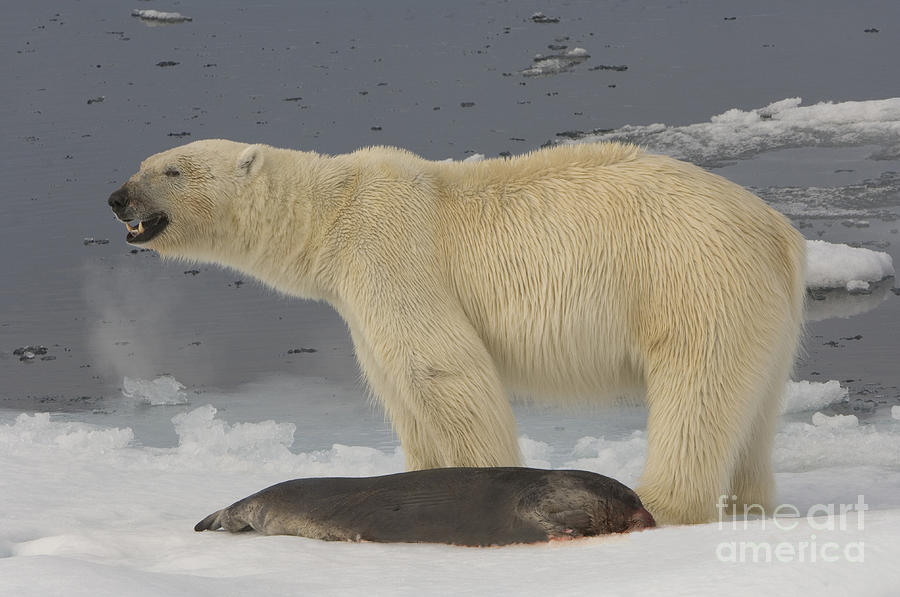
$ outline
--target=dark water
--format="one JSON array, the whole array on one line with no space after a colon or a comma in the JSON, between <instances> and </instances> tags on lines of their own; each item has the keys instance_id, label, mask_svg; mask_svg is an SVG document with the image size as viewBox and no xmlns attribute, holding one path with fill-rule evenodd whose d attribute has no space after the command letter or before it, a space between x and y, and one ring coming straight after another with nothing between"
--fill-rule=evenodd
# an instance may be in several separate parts
<instances>
[{"instance_id":1,"label":"dark water","mask_svg":"<svg viewBox=\"0 0 900 597\"><path fill-rule=\"evenodd\" d=\"M3 100L0 105L2 238L0 301L0 409L89 411L110 409L124 375L149 377L168 372L190 387L231 387L271 372L315 376L352 386L358 376L344 325L328 306L283 298L232 272L160 260L150 252L132 253L105 200L148 155L191 140L214 136L338 154L369 144L400 145L433 159L531 151L564 131L618 128L625 124L702 122L730 108L752 109L786 97L801 96L807 103L900 97L896 58L900 53L900 2L857 2L474 2L247 2L198 0L159 4L85 0L67 3L38 1L6 5L1 23ZM798 378L848 380L856 401L847 409L897 403L900 301L887 282L870 297L836 297L836 301L868 301L865 314L813 323ZM863 152L813 150L760 156L721 170L723 174L755 189L781 185L840 186L899 168L896 162L873 162ZM895 222L876 220L867 228L847 228L836 218L803 218L804 235L836 242L875 243L900 263ZM554 54L549 45L586 48L591 58L556 76L522 77L536 53ZM135 6L183 12L193 22L152 27L129 15ZM14 348L44 344L51 359L20 362ZM561 19L557 24L536 24L528 18L538 10ZM887 196L878 209L899 214L900 197ZM85 244L85 238L109 240L108 244ZM628 70L596 69L625 64Z\"/></svg>"}]
</instances>

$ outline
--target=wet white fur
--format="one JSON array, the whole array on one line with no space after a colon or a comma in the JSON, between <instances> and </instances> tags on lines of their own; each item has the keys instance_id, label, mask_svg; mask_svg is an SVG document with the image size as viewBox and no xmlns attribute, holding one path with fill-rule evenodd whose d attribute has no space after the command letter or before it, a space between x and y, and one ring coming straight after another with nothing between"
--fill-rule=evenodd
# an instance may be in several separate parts
<instances>
[{"instance_id":1,"label":"wet white fur","mask_svg":"<svg viewBox=\"0 0 900 597\"><path fill-rule=\"evenodd\" d=\"M207 139L151 156L129 182L141 214L165 210L171 226L147 245L165 256L218 263L246 272L286 294L329 301L348 323L363 373L401 438L410 469L456 465L516 465L520 460L509 396L512 391L556 402L601 399L639 392L648 404L648 458L638 491L648 509L662 522L700 522L713 518L718 496L736 494L738 504L772 505L771 448L782 389L790 371L802 323L804 241L786 219L741 187L689 164L617 144L590 144L555 147L512 158L469 163L430 162L406 151L378 146L336 156ZM178 167L181 176L165 176L168 167Z\"/></svg>"}]
</instances>

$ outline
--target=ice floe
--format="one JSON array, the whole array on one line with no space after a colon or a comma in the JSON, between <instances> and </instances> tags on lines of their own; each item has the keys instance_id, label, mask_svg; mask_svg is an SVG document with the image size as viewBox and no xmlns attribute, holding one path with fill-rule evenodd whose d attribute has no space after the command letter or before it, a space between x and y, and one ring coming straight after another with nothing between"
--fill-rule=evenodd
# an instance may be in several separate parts
<instances>
[{"instance_id":1,"label":"ice floe","mask_svg":"<svg viewBox=\"0 0 900 597\"><path fill-rule=\"evenodd\" d=\"M787 98L761 108L745 110L734 108L713 117L707 122L673 127L662 123L646 125L627 125L611 131L587 135L576 142L616 141L636 143L650 150L710 167L749 157L766 151L794 147L878 145L881 149L871 157L890 156L900 148L900 98L832 103L823 102L803 107L801 98Z\"/></svg>"},{"instance_id":2,"label":"ice floe","mask_svg":"<svg viewBox=\"0 0 900 597\"><path fill-rule=\"evenodd\" d=\"M849 290L859 290L860 286L859 282L876 282L895 274L891 256L887 253L817 240L807 240L807 286L811 288L838 288L843 287Z\"/></svg>"}]
</instances>

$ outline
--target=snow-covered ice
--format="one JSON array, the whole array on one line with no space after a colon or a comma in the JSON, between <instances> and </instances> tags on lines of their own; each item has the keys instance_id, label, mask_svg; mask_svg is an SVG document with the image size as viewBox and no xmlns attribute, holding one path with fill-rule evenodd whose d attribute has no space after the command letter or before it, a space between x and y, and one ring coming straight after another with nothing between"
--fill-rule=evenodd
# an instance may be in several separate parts
<instances>
[{"instance_id":1,"label":"snow-covered ice","mask_svg":"<svg viewBox=\"0 0 900 597\"><path fill-rule=\"evenodd\" d=\"M327 543L299 538L192 532L193 523L215 509L279 481L306 476L353 476L383 474L403 470L403 452L348 445L308 452L292 453L294 425L272 421L226 423L213 406L205 405L172 417L178 444L168 448L145 447L131 429L66 421L48 413L22 414L0 425L0 494L5 504L0 515L0 595L161 595L378 594L411 595L452 593L458 595L635 594L686 595L713 592L728 585L730 594L749 595L780 591L801 579L819 595L886 595L900 587L900 463L900 420L865 426L851 417L828 417L816 412L807 423L786 423L777 435L775 456L781 519L734 520L725 511L721 522L555 544L483 549L433 545ZM635 429L619 437L584 437L559 451L543 441L521 437L521 447L529 466L590 469L635 485L646 454L646 431ZM787 388L813 409L843 395L837 383L801 384ZM258 384L236 400L265 400L266 384ZM350 442L362 434L350 421L341 434Z\"/></svg>"},{"instance_id":2,"label":"snow-covered ice","mask_svg":"<svg viewBox=\"0 0 900 597\"><path fill-rule=\"evenodd\" d=\"M711 118L709 122L678 126L670 126L659 123L647 125L627 125L613 131L587 136L575 142L621 141L639 144L651 150L706 166L715 166L766 151L792 147L804 147L878 145L882 155L893 155L900 146L900 98L832 103L822 102L809 106L801 106L802 98L787 98L757 109L745 110L734 108Z\"/></svg>"},{"instance_id":3,"label":"snow-covered ice","mask_svg":"<svg viewBox=\"0 0 900 597\"><path fill-rule=\"evenodd\" d=\"M887 253L817 240L807 240L807 286L813 288L833 288L845 287L849 290L860 288L856 281L876 282L895 274L891 256Z\"/></svg>"}]
</instances>

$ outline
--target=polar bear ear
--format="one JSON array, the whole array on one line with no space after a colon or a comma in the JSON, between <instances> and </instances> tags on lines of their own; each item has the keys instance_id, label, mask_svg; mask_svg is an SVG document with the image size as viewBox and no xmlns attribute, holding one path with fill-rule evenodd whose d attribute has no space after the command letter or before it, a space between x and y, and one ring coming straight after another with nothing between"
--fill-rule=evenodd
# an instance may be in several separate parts
<instances>
[{"instance_id":1,"label":"polar bear ear","mask_svg":"<svg viewBox=\"0 0 900 597\"><path fill-rule=\"evenodd\" d=\"M249 146L242 151L237 161L237 170L239 176L252 176L256 174L262 166L263 160L262 145L256 144Z\"/></svg>"}]
</instances>

